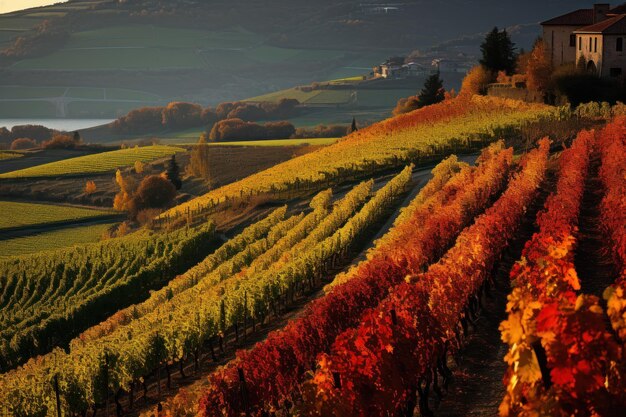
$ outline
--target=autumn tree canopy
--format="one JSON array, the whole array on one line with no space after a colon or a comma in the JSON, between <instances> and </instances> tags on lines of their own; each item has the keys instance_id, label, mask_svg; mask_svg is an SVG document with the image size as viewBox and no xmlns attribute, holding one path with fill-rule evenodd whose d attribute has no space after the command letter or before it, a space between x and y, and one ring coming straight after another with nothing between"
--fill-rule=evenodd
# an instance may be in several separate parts
<instances>
[{"instance_id":1,"label":"autumn tree canopy","mask_svg":"<svg viewBox=\"0 0 626 417\"><path fill-rule=\"evenodd\" d=\"M535 45L529 56L526 64L527 86L530 89L536 91L545 92L549 87L552 71L551 64L547 58L545 44L542 39L535 44Z\"/></svg>"}]
</instances>

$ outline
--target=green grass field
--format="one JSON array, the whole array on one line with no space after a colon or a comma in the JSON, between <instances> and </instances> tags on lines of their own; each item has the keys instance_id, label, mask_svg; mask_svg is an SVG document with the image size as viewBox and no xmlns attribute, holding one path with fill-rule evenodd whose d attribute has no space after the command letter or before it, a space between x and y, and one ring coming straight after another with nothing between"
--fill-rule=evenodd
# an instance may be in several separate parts
<instances>
[{"instance_id":1,"label":"green grass field","mask_svg":"<svg viewBox=\"0 0 626 417\"><path fill-rule=\"evenodd\" d=\"M96 242L100 241L104 233L116 223L106 223L102 224L78 227L66 228L38 234L4 240L0 240L0 257L8 257L51 250Z\"/></svg>"},{"instance_id":2,"label":"green grass field","mask_svg":"<svg viewBox=\"0 0 626 417\"><path fill-rule=\"evenodd\" d=\"M27 203L7 201L0 201L0 230L8 228L21 227L39 225L69 221L81 220L111 215L113 211L98 210L76 207L45 204Z\"/></svg>"},{"instance_id":3,"label":"green grass field","mask_svg":"<svg viewBox=\"0 0 626 417\"><path fill-rule=\"evenodd\" d=\"M45 164L32 167L7 173L0 174L0 178L30 178L45 177L68 176L78 176L103 173L114 171L115 169L133 165L135 161L148 162L180 152L186 151L182 148L162 145L156 145L138 148L132 148L88 155Z\"/></svg>"}]
</instances>

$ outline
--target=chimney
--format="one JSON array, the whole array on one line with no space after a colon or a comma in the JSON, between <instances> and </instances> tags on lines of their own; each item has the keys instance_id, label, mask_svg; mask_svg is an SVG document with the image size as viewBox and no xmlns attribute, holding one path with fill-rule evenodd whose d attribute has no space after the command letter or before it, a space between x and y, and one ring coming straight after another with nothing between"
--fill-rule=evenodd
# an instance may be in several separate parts
<instances>
[{"instance_id":1,"label":"chimney","mask_svg":"<svg viewBox=\"0 0 626 417\"><path fill-rule=\"evenodd\" d=\"M602 21L606 19L607 19L607 15L610 11L610 4L604 3L600 4L594 4L593 9L593 22L594 24Z\"/></svg>"}]
</instances>

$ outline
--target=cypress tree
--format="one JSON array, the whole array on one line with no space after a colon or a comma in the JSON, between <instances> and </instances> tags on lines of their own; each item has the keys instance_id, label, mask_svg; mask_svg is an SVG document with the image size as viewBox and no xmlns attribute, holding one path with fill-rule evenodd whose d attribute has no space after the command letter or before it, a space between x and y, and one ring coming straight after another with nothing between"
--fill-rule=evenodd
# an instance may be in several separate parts
<instances>
[{"instance_id":1,"label":"cypress tree","mask_svg":"<svg viewBox=\"0 0 626 417\"><path fill-rule=\"evenodd\" d=\"M444 100L445 96L444 95L443 81L440 77L439 71L435 72L437 73L431 75L425 82L423 87L418 97L418 108L438 103Z\"/></svg>"},{"instance_id":2,"label":"cypress tree","mask_svg":"<svg viewBox=\"0 0 626 417\"><path fill-rule=\"evenodd\" d=\"M175 159L175 155L172 155L169 164L166 174L167 178L175 187L179 191L182 186L182 182L180 178L180 171L177 163Z\"/></svg>"},{"instance_id":3,"label":"cypress tree","mask_svg":"<svg viewBox=\"0 0 626 417\"><path fill-rule=\"evenodd\" d=\"M353 117L352 123L350 128L348 132L349 134L357 131L358 129L355 117Z\"/></svg>"}]
</instances>

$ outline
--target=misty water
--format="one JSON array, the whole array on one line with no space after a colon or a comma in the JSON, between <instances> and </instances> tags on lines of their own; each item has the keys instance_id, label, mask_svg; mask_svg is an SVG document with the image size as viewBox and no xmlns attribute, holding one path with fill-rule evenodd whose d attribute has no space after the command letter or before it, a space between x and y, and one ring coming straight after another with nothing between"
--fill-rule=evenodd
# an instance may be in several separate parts
<instances>
[{"instance_id":1,"label":"misty water","mask_svg":"<svg viewBox=\"0 0 626 417\"><path fill-rule=\"evenodd\" d=\"M49 128L62 131L71 131L80 130L109 123L114 119L0 119L0 128L3 127L10 129L14 126L21 125L42 125Z\"/></svg>"}]
</instances>

